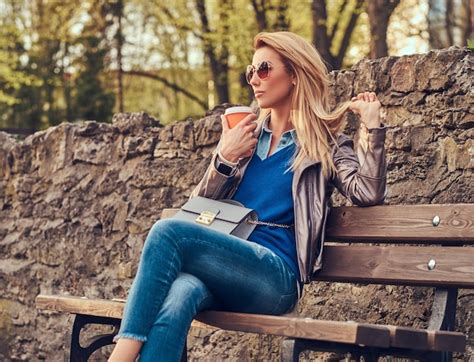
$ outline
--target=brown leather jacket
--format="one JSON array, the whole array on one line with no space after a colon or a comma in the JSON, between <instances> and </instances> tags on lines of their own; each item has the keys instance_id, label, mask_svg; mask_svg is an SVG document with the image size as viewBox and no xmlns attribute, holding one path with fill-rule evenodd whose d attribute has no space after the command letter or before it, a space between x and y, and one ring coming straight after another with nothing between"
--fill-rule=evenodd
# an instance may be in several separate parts
<instances>
[{"instance_id":1,"label":"brown leather jacket","mask_svg":"<svg viewBox=\"0 0 474 362\"><path fill-rule=\"evenodd\" d=\"M333 145L333 159L338 172L337 176L330 179L323 177L319 161L306 158L298 169L294 172L292 184L296 246L300 276L300 282L309 283L316 272L322 268L322 261L326 219L331 207L331 195L335 187L354 204L360 206L368 206L383 203L387 193L386 182L386 165L384 141L385 141L386 126L382 124L381 128L375 128L368 130L362 125L361 137L366 139L368 143L358 142L355 151L353 140L342 132L338 137L339 150ZM199 196L215 199L231 198L237 189L251 157L240 159L237 174L229 177L218 172L215 167L215 160L222 141L220 141L212 154L212 159L202 179L192 192L190 197ZM263 119L257 123L256 134L260 134L263 123Z\"/></svg>"}]
</instances>

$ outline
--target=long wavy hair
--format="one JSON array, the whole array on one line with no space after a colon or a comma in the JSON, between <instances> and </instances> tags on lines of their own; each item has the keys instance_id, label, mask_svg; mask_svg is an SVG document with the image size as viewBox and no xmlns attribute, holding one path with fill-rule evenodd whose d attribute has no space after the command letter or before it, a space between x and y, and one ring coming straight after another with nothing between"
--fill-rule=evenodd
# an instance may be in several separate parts
<instances>
[{"instance_id":1,"label":"long wavy hair","mask_svg":"<svg viewBox=\"0 0 474 362\"><path fill-rule=\"evenodd\" d=\"M292 93L290 117L289 121L295 129L299 146L293 158L290 169L293 170L297 169L305 157L321 161L323 175L327 177L331 174L336 174L336 169L331 154L331 141L337 146L336 136L345 126L346 121L343 116L349 107L350 101L340 103L334 110L330 110L328 98L329 92L329 82L328 70L316 48L303 38L295 33L284 31L277 32L260 32L254 37L253 48L257 49L266 46L270 47L279 54L288 73L295 76L296 83ZM271 110L262 108L257 119L261 120L268 116Z\"/></svg>"}]
</instances>

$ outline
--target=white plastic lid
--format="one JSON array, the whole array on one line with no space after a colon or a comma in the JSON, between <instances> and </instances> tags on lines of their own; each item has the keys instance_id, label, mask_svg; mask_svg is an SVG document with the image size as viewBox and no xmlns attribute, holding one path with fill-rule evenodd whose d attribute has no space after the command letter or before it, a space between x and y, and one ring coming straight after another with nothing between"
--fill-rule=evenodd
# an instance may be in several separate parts
<instances>
[{"instance_id":1,"label":"white plastic lid","mask_svg":"<svg viewBox=\"0 0 474 362\"><path fill-rule=\"evenodd\" d=\"M227 114L242 113L253 113L252 108L247 106L235 106L226 109L224 114L227 115Z\"/></svg>"}]
</instances>

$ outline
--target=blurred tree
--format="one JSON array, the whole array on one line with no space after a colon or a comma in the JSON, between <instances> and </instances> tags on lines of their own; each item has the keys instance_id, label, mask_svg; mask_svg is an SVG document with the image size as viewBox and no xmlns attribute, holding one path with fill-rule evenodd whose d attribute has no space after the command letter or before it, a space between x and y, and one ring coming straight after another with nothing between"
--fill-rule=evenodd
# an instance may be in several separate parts
<instances>
[{"instance_id":1,"label":"blurred tree","mask_svg":"<svg viewBox=\"0 0 474 362\"><path fill-rule=\"evenodd\" d=\"M106 122L111 120L115 101L114 91L106 89L102 78L106 67L111 65L106 63L106 57L108 57L113 46L113 40L107 39L107 32L113 24L114 17L116 14L116 4L107 0L97 0L92 2L88 10L89 20L85 22L81 36L76 39L76 42L81 45L82 51L80 57L77 58L75 65L78 69L75 85L75 89L74 110L76 119L86 119Z\"/></svg>"},{"instance_id":2,"label":"blurred tree","mask_svg":"<svg viewBox=\"0 0 474 362\"><path fill-rule=\"evenodd\" d=\"M20 123L26 127L44 128L66 120L88 119L109 120L111 112L146 110L159 117L163 123L202 113L216 104L226 102L249 104L253 99L253 94L244 77L246 65L252 62L254 36L261 31L290 30L312 41L331 69L347 67L370 53L370 44L376 57L388 51L375 51L388 42L384 38L389 20L398 35L389 34L389 51L395 54L404 46L399 39L405 28L410 29L404 37L413 37L420 33L415 43L426 43L429 33L413 19L428 13L428 0L373 0L373 8L364 7L370 3L362 0L308 1L271 0L179 0L169 3L158 0L84 0L79 3L71 0L56 1L34 0L0 0L0 19L7 19L14 26L0 28L0 91L5 100L0 103L1 116L5 124ZM383 22L374 28L373 19L379 8L384 13ZM391 6L401 2L390 17L383 5ZM451 0L456 8L456 2L469 0Z\"/></svg>"},{"instance_id":3,"label":"blurred tree","mask_svg":"<svg viewBox=\"0 0 474 362\"><path fill-rule=\"evenodd\" d=\"M469 19L470 17L469 25L468 25L466 33L468 33L468 37L472 43L473 41L474 43L474 0L471 0L470 2L470 6L468 6L468 11L467 11L470 16ZM469 31L470 28L470 33Z\"/></svg>"},{"instance_id":4,"label":"blurred tree","mask_svg":"<svg viewBox=\"0 0 474 362\"><path fill-rule=\"evenodd\" d=\"M341 1L339 9L335 16L335 21L330 29L328 25L328 13L325 0L312 0L313 30L313 42L316 48L326 63L329 70L333 70L341 68L350 43L350 40L358 19L363 10L364 0L356 0L352 1L348 0ZM342 38L338 43L337 49L334 54L331 50L334 46L336 36L338 32L342 32Z\"/></svg>"},{"instance_id":5,"label":"blurred tree","mask_svg":"<svg viewBox=\"0 0 474 362\"><path fill-rule=\"evenodd\" d=\"M367 12L369 17L370 27L370 57L373 58L388 56L387 31L390 17L395 9L399 4L401 0L369 0L367 6Z\"/></svg>"},{"instance_id":6,"label":"blurred tree","mask_svg":"<svg viewBox=\"0 0 474 362\"><path fill-rule=\"evenodd\" d=\"M22 52L20 57L21 69L29 78L38 80L34 82L24 82L18 90L18 96L22 101L13 105L9 110L11 115L8 120L9 126L24 127L36 129L59 123L64 116L57 92L58 86L61 82L61 69L59 65L62 59L61 44L66 26L75 12L71 5L54 2L45 2L37 0L27 1L9 1L9 7L4 7L3 16L8 18L18 28L18 36L16 37L17 49Z\"/></svg>"},{"instance_id":7,"label":"blurred tree","mask_svg":"<svg viewBox=\"0 0 474 362\"><path fill-rule=\"evenodd\" d=\"M289 0L278 0L278 2L274 2L266 0L251 0L251 4L254 11L257 28L257 32L268 31L286 31L290 29L289 10ZM272 23L270 19L273 16L276 20Z\"/></svg>"},{"instance_id":8,"label":"blurred tree","mask_svg":"<svg viewBox=\"0 0 474 362\"><path fill-rule=\"evenodd\" d=\"M85 50L81 59L81 66L84 68L79 72L75 87L76 87L75 106L75 114L78 119L96 120L102 122L107 122L111 120L112 116L115 97L112 91L108 91L103 88L100 78L104 68L104 58L109 50L101 45L101 40L97 37L90 35L81 39L81 42L84 46Z\"/></svg>"},{"instance_id":9,"label":"blurred tree","mask_svg":"<svg viewBox=\"0 0 474 362\"><path fill-rule=\"evenodd\" d=\"M231 0L220 0L217 16L219 20L213 29L210 23L207 12L208 12L205 0L195 0L196 7L199 17L202 36L203 49L206 56L206 60L209 64L214 82L219 104L225 103L230 101L229 90L229 77L228 73L229 69L228 65L229 59L229 38L231 35L229 31L229 14L234 11Z\"/></svg>"},{"instance_id":10,"label":"blurred tree","mask_svg":"<svg viewBox=\"0 0 474 362\"><path fill-rule=\"evenodd\" d=\"M111 0L109 5L112 15L114 19L114 24L116 28L114 38L115 42L114 46L116 54L117 80L117 88L118 108L119 112L124 112L123 85L123 70L122 55L124 43L123 28L124 8L124 4L123 0Z\"/></svg>"},{"instance_id":11,"label":"blurred tree","mask_svg":"<svg viewBox=\"0 0 474 362\"><path fill-rule=\"evenodd\" d=\"M429 39L431 48L436 49L444 48L455 45L465 46L472 33L472 9L474 5L472 5L472 0L429 0L428 23L428 27Z\"/></svg>"},{"instance_id":12,"label":"blurred tree","mask_svg":"<svg viewBox=\"0 0 474 362\"><path fill-rule=\"evenodd\" d=\"M132 61L131 65L132 69L123 72L129 76L135 76L148 78L160 82L165 88L169 88L175 95L177 101L177 94L181 94L199 105L202 110L208 110L207 99L202 97L202 88L207 85L200 85L201 91L194 93L191 84L196 78L185 76L192 68L189 59L190 53L199 49L190 49L190 44L197 39L202 42L204 37L200 31L196 15L193 11L194 4L183 0L168 4L158 1L151 2L147 0L134 0L132 4L135 11L133 18L141 24L135 24L134 28L140 27L143 32L148 35L152 34L156 40L150 40L136 39L140 44L135 45L142 48L141 59L136 63ZM178 78L182 78L187 85L181 85ZM160 64L156 66L156 55L158 55ZM148 64L148 59L154 59L153 64ZM166 77L163 73L165 69L169 69Z\"/></svg>"},{"instance_id":13,"label":"blurred tree","mask_svg":"<svg viewBox=\"0 0 474 362\"><path fill-rule=\"evenodd\" d=\"M21 102L18 91L23 86L38 86L41 84L37 78L27 73L22 67L20 59L25 53L19 30L14 23L8 23L8 19L0 19L0 104L8 106L12 106Z\"/></svg>"}]
</instances>

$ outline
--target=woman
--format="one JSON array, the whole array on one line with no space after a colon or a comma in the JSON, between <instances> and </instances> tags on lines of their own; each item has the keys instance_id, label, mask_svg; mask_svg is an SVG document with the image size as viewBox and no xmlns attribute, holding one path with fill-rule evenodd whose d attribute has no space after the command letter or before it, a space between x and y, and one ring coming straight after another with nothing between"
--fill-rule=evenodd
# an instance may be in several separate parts
<instances>
[{"instance_id":1,"label":"woman","mask_svg":"<svg viewBox=\"0 0 474 362\"><path fill-rule=\"evenodd\" d=\"M361 93L331 112L328 103L328 73L316 49L299 36L289 32L263 33L255 36L253 62L247 69L247 79L253 90L261 110L259 119L250 114L233 128L229 128L226 119L222 117L223 132L210 164L201 181L191 194L215 199L232 198L256 210L264 225L258 225L247 241L186 221L167 219L156 222L147 236L137 273L128 297L120 332L115 338L117 345L108 361L134 361L139 354L142 361L178 361L193 317L201 310L210 309L277 315L291 312L302 294L302 287L322 266L324 226L330 207L330 196L335 187L355 204L361 206L383 203L386 193L384 138L386 129L379 119L380 103L373 92ZM361 131L355 152L351 138L340 132L344 126L342 116L349 108L361 117Z\"/></svg>"}]
</instances>

